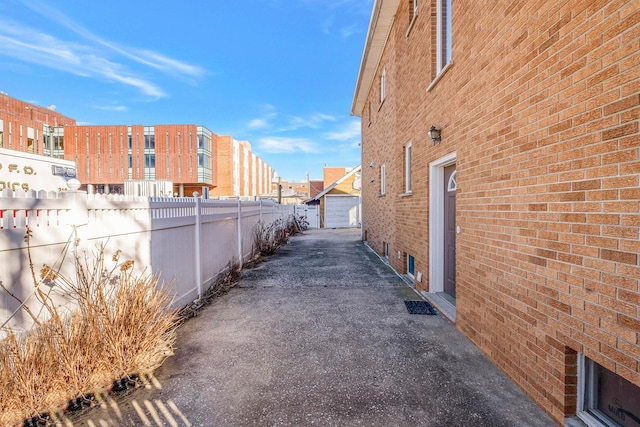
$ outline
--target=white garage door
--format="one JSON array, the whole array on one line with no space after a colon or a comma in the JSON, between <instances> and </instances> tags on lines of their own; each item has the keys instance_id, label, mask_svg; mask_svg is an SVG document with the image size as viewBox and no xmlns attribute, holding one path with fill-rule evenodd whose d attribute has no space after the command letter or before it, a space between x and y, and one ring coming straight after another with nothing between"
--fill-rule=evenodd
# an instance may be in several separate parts
<instances>
[{"instance_id":1,"label":"white garage door","mask_svg":"<svg viewBox=\"0 0 640 427\"><path fill-rule=\"evenodd\" d=\"M357 227L360 222L360 196L326 195L325 199L324 220L325 228L336 228Z\"/></svg>"}]
</instances>

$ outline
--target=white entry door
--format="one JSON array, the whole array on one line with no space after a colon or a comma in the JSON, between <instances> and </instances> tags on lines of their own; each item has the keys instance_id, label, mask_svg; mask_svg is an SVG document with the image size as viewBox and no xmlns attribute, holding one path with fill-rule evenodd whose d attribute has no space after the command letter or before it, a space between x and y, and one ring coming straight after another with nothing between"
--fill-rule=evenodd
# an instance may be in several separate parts
<instances>
[{"instance_id":1,"label":"white entry door","mask_svg":"<svg viewBox=\"0 0 640 427\"><path fill-rule=\"evenodd\" d=\"M340 228L357 227L360 222L360 197L351 195L325 195L324 218L324 228Z\"/></svg>"}]
</instances>

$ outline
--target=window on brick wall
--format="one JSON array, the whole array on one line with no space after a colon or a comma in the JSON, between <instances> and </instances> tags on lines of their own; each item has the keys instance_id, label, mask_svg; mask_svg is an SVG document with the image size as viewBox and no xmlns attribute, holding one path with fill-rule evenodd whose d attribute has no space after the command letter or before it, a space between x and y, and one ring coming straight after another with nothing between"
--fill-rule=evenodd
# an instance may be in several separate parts
<instances>
[{"instance_id":1,"label":"window on brick wall","mask_svg":"<svg viewBox=\"0 0 640 427\"><path fill-rule=\"evenodd\" d=\"M640 387L635 385L583 355L579 355L578 361L579 365L578 380L578 402L577 415L590 426L640 426Z\"/></svg>"},{"instance_id":2,"label":"window on brick wall","mask_svg":"<svg viewBox=\"0 0 640 427\"><path fill-rule=\"evenodd\" d=\"M0 119L0 147L4 147L4 126L3 121L4 120Z\"/></svg>"},{"instance_id":3,"label":"window on brick wall","mask_svg":"<svg viewBox=\"0 0 640 427\"><path fill-rule=\"evenodd\" d=\"M385 195L386 193L386 166L387 165L383 164L380 167L380 195Z\"/></svg>"},{"instance_id":4,"label":"window on brick wall","mask_svg":"<svg viewBox=\"0 0 640 427\"><path fill-rule=\"evenodd\" d=\"M27 127L27 151L31 153L33 153L37 151L34 143L35 139L34 132L34 128L30 127Z\"/></svg>"},{"instance_id":5,"label":"window on brick wall","mask_svg":"<svg viewBox=\"0 0 640 427\"><path fill-rule=\"evenodd\" d=\"M411 30L418 15L418 8L419 0L410 0L409 3L409 25L406 36L407 35L408 36L411 31Z\"/></svg>"},{"instance_id":6,"label":"window on brick wall","mask_svg":"<svg viewBox=\"0 0 640 427\"><path fill-rule=\"evenodd\" d=\"M386 71L383 67L380 78L380 103L381 103L385 100L386 94Z\"/></svg>"},{"instance_id":7,"label":"window on brick wall","mask_svg":"<svg viewBox=\"0 0 640 427\"><path fill-rule=\"evenodd\" d=\"M451 25L452 21L451 12L451 0L437 0L436 15L436 72L439 74L444 71L445 67L452 61L452 32Z\"/></svg>"},{"instance_id":8,"label":"window on brick wall","mask_svg":"<svg viewBox=\"0 0 640 427\"><path fill-rule=\"evenodd\" d=\"M415 267L415 261L413 256L412 255L408 255L407 258L407 273L410 277L414 277Z\"/></svg>"},{"instance_id":9,"label":"window on brick wall","mask_svg":"<svg viewBox=\"0 0 640 427\"><path fill-rule=\"evenodd\" d=\"M412 145L410 141L405 145L404 150L405 154L404 159L404 173L405 193L410 194L412 190L411 181L411 171L412 149Z\"/></svg>"}]
</instances>

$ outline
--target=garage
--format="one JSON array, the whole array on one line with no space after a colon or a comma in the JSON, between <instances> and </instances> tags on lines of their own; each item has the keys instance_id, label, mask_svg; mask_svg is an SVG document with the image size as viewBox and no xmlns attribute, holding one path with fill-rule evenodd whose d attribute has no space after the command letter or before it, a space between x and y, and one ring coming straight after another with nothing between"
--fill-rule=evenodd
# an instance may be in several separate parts
<instances>
[{"instance_id":1,"label":"garage","mask_svg":"<svg viewBox=\"0 0 640 427\"><path fill-rule=\"evenodd\" d=\"M361 220L360 215L360 196L354 195L333 195L327 194L325 196L324 219L324 228L340 228L355 227L359 226Z\"/></svg>"}]
</instances>

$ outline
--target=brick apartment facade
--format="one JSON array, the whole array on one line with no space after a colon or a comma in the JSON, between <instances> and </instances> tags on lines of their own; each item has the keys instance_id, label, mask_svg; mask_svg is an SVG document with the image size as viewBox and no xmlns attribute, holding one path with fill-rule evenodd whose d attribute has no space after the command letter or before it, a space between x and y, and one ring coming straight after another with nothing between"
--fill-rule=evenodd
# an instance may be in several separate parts
<instances>
[{"instance_id":1,"label":"brick apartment facade","mask_svg":"<svg viewBox=\"0 0 640 427\"><path fill-rule=\"evenodd\" d=\"M172 124L150 126L136 125L77 125L75 120L47 108L37 106L12 98L0 92L0 147L76 161L78 178L86 189L90 184L97 192L124 193L125 182L129 180L141 181L148 180L169 181L173 183L173 188L160 195L191 196L194 192L203 193L203 187L208 188L210 196L255 197L269 193L272 169L253 153L248 142L237 142L233 138L218 136L204 126Z\"/></svg>"},{"instance_id":2,"label":"brick apartment facade","mask_svg":"<svg viewBox=\"0 0 640 427\"><path fill-rule=\"evenodd\" d=\"M239 141L230 136L217 136L218 180L217 186L209 193L213 197L258 197L270 194L273 177L273 169L252 152L250 143L246 141Z\"/></svg>"},{"instance_id":3,"label":"brick apartment facade","mask_svg":"<svg viewBox=\"0 0 640 427\"><path fill-rule=\"evenodd\" d=\"M0 148L4 148L44 155L62 157L62 139L63 133L61 127L75 125L76 121L55 111L53 106L47 108L33 105L11 97L4 93L0 92Z\"/></svg>"},{"instance_id":4,"label":"brick apartment facade","mask_svg":"<svg viewBox=\"0 0 640 427\"><path fill-rule=\"evenodd\" d=\"M165 180L174 182L172 194L165 195L191 196L195 190L202 194L202 187L214 188L216 184L214 172L217 160L214 155L216 135L203 126L193 125L157 125L153 126L133 125L93 125L89 126L64 126L64 158L76 162L79 180L86 185L91 184L100 192L109 192L124 193L124 182L128 180Z\"/></svg>"},{"instance_id":5,"label":"brick apartment facade","mask_svg":"<svg viewBox=\"0 0 640 427\"><path fill-rule=\"evenodd\" d=\"M437 305L474 344L560 424L586 422L595 425L634 425L640 417L640 13L638 1L537 1L375 0L353 101L352 114L362 117L362 170L363 238L397 271L408 276L427 299ZM431 126L441 131L441 140L428 137Z\"/></svg>"}]
</instances>

